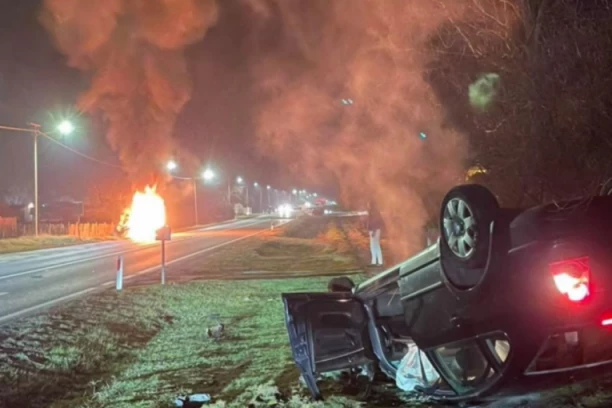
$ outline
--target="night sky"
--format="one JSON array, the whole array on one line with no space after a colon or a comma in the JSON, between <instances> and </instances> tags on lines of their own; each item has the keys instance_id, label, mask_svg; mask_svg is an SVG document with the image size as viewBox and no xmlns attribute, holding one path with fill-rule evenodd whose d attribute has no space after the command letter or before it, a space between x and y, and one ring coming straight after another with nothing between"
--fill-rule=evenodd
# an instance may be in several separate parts
<instances>
[{"instance_id":1,"label":"night sky","mask_svg":"<svg viewBox=\"0 0 612 408\"><path fill-rule=\"evenodd\" d=\"M270 159L264 159L257 151L249 112L254 102L243 89L248 88L251 79L245 67L249 53L244 53L245 16L239 8L230 6L222 9L219 21L202 41L186 50L194 84L193 96L180 115L174 134L179 145L225 173L240 174L249 179L289 189L293 186L311 188L311 184L300 186L300 180L289 176ZM42 1L32 0L4 2L0 8L0 125L23 127L33 121L41 124L46 131L53 131L55 122L65 117L74 117L78 130L68 138L56 135L58 139L80 151L106 161L118 163L117 157L105 141L104 126L99 118L88 115L79 116L74 107L79 94L88 87L88 78L81 72L67 67L65 59L53 46L51 37L37 20ZM41 200L67 195L82 199L90 183L109 177L125 177L122 172L83 159L42 139L39 148L40 184ZM32 190L32 141L28 134L0 131L0 191L13 188Z\"/></svg>"}]
</instances>

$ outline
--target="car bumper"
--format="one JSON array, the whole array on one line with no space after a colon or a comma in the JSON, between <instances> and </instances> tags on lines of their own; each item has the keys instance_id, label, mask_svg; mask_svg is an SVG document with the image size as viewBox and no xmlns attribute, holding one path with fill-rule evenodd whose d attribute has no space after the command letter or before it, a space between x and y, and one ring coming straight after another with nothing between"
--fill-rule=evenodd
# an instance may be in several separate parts
<instances>
[{"instance_id":1,"label":"car bumper","mask_svg":"<svg viewBox=\"0 0 612 408\"><path fill-rule=\"evenodd\" d=\"M506 369L496 385L487 394L494 394L498 397L505 396L514 396L534 391L540 391L569 384L578 381L596 378L605 374L609 374L612 363L612 327L604 327L594 324L553 329L537 343L527 344L515 344L515 349L511 352L515 355L509 359ZM484 396L484 393L476 396Z\"/></svg>"},{"instance_id":2,"label":"car bumper","mask_svg":"<svg viewBox=\"0 0 612 408\"><path fill-rule=\"evenodd\" d=\"M561 328L554 331L543 341L533 359L524 371L524 375L531 377L587 369L612 363L612 327L606 327L599 325L591 324L580 327Z\"/></svg>"}]
</instances>

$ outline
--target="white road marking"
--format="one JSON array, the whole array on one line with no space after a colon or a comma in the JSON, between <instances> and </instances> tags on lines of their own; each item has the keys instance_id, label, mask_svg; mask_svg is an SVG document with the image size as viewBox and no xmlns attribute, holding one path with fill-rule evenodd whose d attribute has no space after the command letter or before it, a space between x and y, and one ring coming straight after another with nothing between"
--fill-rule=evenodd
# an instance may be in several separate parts
<instances>
[{"instance_id":1,"label":"white road marking","mask_svg":"<svg viewBox=\"0 0 612 408\"><path fill-rule=\"evenodd\" d=\"M114 280L83 290L67 295L36 305L0 317L0 324L34 311L44 308L52 306L70 299L78 297L94 291L98 291L102 288L115 284L115 280ZM266 229L262 229L261 231L213 246L173 260L166 263L167 266L183 260L191 258L195 256L212 250L224 246L261 234L267 231ZM136 276L151 272L161 268L159 264L158 266L143 270L124 278L125 281ZM279 224L282 225L290 221Z\"/></svg>"},{"instance_id":2,"label":"white road marking","mask_svg":"<svg viewBox=\"0 0 612 408\"><path fill-rule=\"evenodd\" d=\"M0 276L0 281L16 277L23 276L53 269L57 269L63 267L96 260L119 255L125 254L142 250L146 248L152 247L157 244L148 244L135 248L127 250L114 252L114 253L105 254L87 258L84 258L59 264L46 267L43 267L26 271ZM240 225L234 228L223 229L224 231L228 231L246 227L262 222L261 220L244 225ZM175 241L169 241L169 245L173 242L181 242L183 239Z\"/></svg>"},{"instance_id":3,"label":"white road marking","mask_svg":"<svg viewBox=\"0 0 612 408\"><path fill-rule=\"evenodd\" d=\"M7 275L0 276L0 281L12 278L31 274L49 270L52 269L57 269L63 267L100 259L114 256L138 251L148 247L150 247L155 244L148 245L144 245L140 247L132 249L105 254L87 258L84 258L47 267L43 267L26 271L16 273Z\"/></svg>"},{"instance_id":4,"label":"white road marking","mask_svg":"<svg viewBox=\"0 0 612 408\"><path fill-rule=\"evenodd\" d=\"M9 294L8 292L0 292L0 296L3 296Z\"/></svg>"},{"instance_id":5,"label":"white road marking","mask_svg":"<svg viewBox=\"0 0 612 408\"><path fill-rule=\"evenodd\" d=\"M260 234L268 230L262 230L255 233L251 234L207 248L201 250L182 257L177 258L168 262L166 262L166 266L191 258L206 252L237 242ZM146 269L130 275L124 278L124 280L128 280L138 276L144 274L155 271L161 269L161 264L153 267Z\"/></svg>"}]
</instances>

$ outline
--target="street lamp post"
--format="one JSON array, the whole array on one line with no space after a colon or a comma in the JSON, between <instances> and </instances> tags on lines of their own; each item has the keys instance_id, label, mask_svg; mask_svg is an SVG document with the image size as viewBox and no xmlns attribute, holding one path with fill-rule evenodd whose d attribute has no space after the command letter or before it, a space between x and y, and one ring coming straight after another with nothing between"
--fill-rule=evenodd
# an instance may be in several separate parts
<instances>
[{"instance_id":1,"label":"street lamp post","mask_svg":"<svg viewBox=\"0 0 612 408\"><path fill-rule=\"evenodd\" d=\"M194 198L194 210L195 222L195 226L199 225L199 220L198 205L197 186L197 179L194 177L192 180L193 184Z\"/></svg>"},{"instance_id":2,"label":"street lamp post","mask_svg":"<svg viewBox=\"0 0 612 408\"><path fill-rule=\"evenodd\" d=\"M228 185L227 194L228 204L231 208L231 179L228 179Z\"/></svg>"},{"instance_id":3,"label":"street lamp post","mask_svg":"<svg viewBox=\"0 0 612 408\"><path fill-rule=\"evenodd\" d=\"M263 191L258 182L254 182L253 184L255 189L258 189L259 191L259 205L258 209L260 213L262 212L263 202Z\"/></svg>"},{"instance_id":4,"label":"street lamp post","mask_svg":"<svg viewBox=\"0 0 612 408\"><path fill-rule=\"evenodd\" d=\"M34 213L35 223L34 232L36 237L40 236L39 235L39 205L38 182L38 138L40 130L40 125L34 123L30 123L31 128L32 126L33 138L34 179Z\"/></svg>"},{"instance_id":5,"label":"street lamp post","mask_svg":"<svg viewBox=\"0 0 612 408\"><path fill-rule=\"evenodd\" d=\"M244 183L246 199L246 207L248 210L249 206L249 193L248 184L246 183ZM243 184L244 180L241 176L239 176L236 178L236 182L239 184Z\"/></svg>"},{"instance_id":6,"label":"street lamp post","mask_svg":"<svg viewBox=\"0 0 612 408\"><path fill-rule=\"evenodd\" d=\"M38 137L42 134L48 137L50 137L40 130L40 125L35 123L30 123L28 128L20 128L0 125L0 130L4 130L31 133L33 136L33 153L34 187L34 232L35 236L39 236L39 205L38 182ZM64 120L59 124L58 129L61 134L68 135L74 131L74 127L71 122Z\"/></svg>"},{"instance_id":7,"label":"street lamp post","mask_svg":"<svg viewBox=\"0 0 612 408\"><path fill-rule=\"evenodd\" d=\"M214 171L207 167L201 174L199 178L195 176L190 178L186 177L171 176L181 180L188 180L192 182L193 193L194 199L194 223L196 226L199 225L198 195L197 190L197 181L201 179L205 181L209 181L213 179L215 175ZM179 167L172 159L166 165L166 169L171 173Z\"/></svg>"}]
</instances>

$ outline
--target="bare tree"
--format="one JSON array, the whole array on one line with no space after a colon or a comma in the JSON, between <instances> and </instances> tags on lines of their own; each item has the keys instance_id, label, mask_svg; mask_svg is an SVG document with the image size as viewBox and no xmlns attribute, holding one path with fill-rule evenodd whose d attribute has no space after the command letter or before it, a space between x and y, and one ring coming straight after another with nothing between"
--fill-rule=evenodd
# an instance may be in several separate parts
<instances>
[{"instance_id":1,"label":"bare tree","mask_svg":"<svg viewBox=\"0 0 612 408\"><path fill-rule=\"evenodd\" d=\"M489 170L485 179L508 205L523 205L595 191L596 186L610 175L612 168L608 158L612 151L612 141L604 131L612 125L609 108L612 97L609 87L610 49L612 45L612 10L606 1L540 0L507 1L503 0L472 0L472 6L461 16L448 15L448 21L431 40L431 50L436 57L430 67L429 79L446 108L448 121L471 136L471 159L481 164ZM491 98L481 97L488 105L470 104L471 86L492 73L499 79L494 89L485 91Z\"/></svg>"},{"instance_id":2,"label":"bare tree","mask_svg":"<svg viewBox=\"0 0 612 408\"><path fill-rule=\"evenodd\" d=\"M3 194L3 199L5 203L9 205L14 206L26 205L32 201L32 194L29 188L25 186L21 185L15 185L6 189Z\"/></svg>"}]
</instances>

